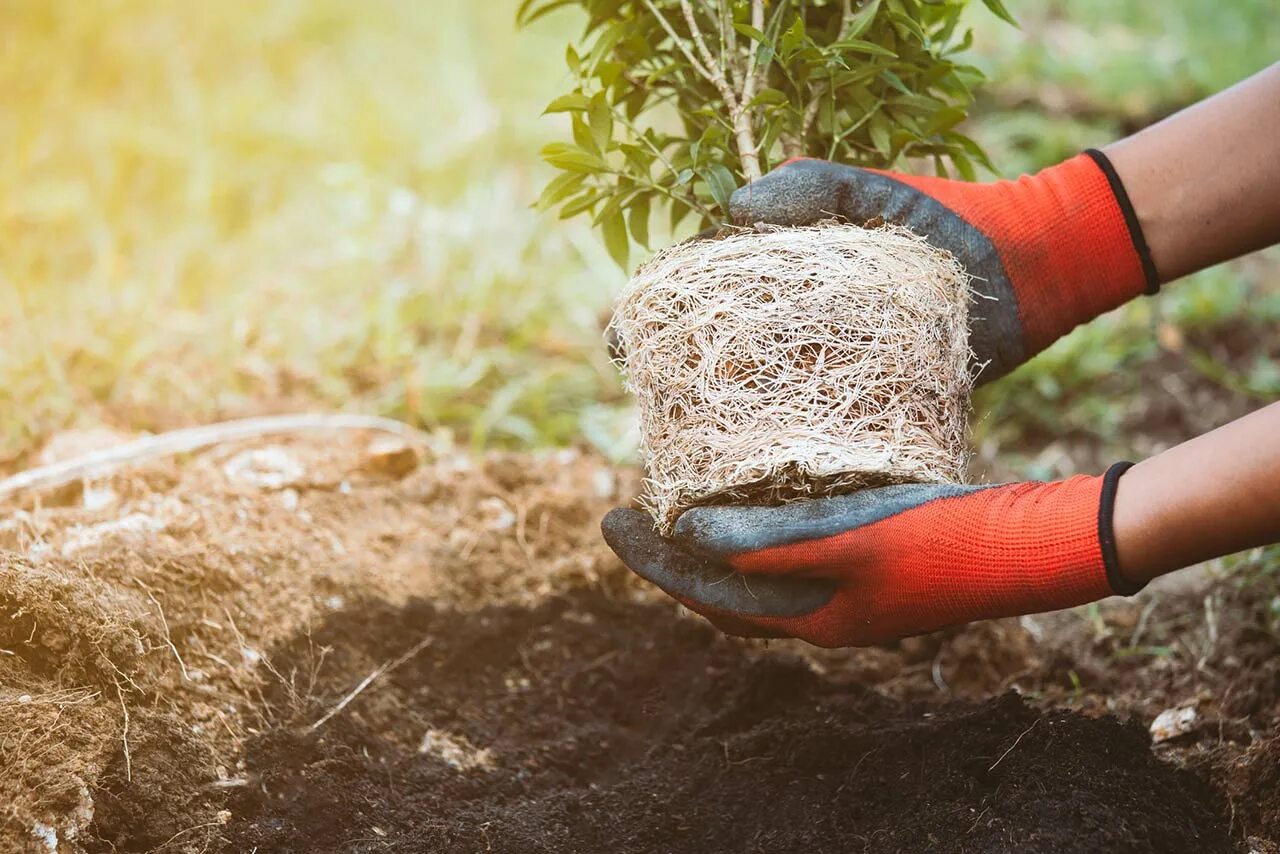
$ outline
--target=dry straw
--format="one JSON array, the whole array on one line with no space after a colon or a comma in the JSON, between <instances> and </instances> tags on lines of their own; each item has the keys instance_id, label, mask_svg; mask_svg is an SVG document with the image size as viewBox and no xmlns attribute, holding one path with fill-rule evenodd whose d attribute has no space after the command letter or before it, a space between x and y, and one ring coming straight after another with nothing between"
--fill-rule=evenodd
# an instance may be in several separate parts
<instances>
[{"instance_id":1,"label":"dry straw","mask_svg":"<svg viewBox=\"0 0 1280 854\"><path fill-rule=\"evenodd\" d=\"M969 281L954 257L903 228L872 229L832 222L804 228L760 228L672 246L639 269L624 291L613 321L627 390L637 398L648 478L643 502L665 534L690 506L718 503L774 504L899 482L957 482L963 477L972 375L967 337Z\"/></svg>"}]
</instances>

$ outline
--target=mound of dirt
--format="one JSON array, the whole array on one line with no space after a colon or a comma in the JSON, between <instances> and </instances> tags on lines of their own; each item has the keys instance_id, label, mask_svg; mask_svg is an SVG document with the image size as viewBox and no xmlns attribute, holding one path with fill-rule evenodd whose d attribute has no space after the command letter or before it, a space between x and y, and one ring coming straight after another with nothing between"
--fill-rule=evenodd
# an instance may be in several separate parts
<instances>
[{"instance_id":1,"label":"mound of dirt","mask_svg":"<svg viewBox=\"0 0 1280 854\"><path fill-rule=\"evenodd\" d=\"M176 767L201 788L233 780L242 742L265 724L264 687L292 676L266 653L355 598L400 603L416 596L472 607L495 602L533 602L566 585L596 582L619 592L630 584L598 537L597 519L628 487L627 476L573 451L518 456L495 454L478 461L442 442L425 458L388 447L381 437L356 434L338 438L242 443L30 499L0 509L0 619L0 851L78 850L89 826L147 824L135 815L165 816L163 837L141 836L120 850L146 850L181 832L178 842L202 836L190 828L217 827L218 811L172 782Z\"/></svg>"}]
</instances>

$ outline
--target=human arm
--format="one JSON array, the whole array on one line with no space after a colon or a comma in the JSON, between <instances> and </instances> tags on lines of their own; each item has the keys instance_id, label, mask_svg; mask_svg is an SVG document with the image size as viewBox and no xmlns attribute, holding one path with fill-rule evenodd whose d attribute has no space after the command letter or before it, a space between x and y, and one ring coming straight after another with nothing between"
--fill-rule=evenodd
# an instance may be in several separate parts
<instances>
[{"instance_id":1,"label":"human arm","mask_svg":"<svg viewBox=\"0 0 1280 854\"><path fill-rule=\"evenodd\" d=\"M1280 241L1280 66L1279 62L1219 94L1191 106L1135 134L1103 148L1127 190L1162 281L1166 282Z\"/></svg>"},{"instance_id":2,"label":"human arm","mask_svg":"<svg viewBox=\"0 0 1280 854\"><path fill-rule=\"evenodd\" d=\"M1121 463L1099 477L1081 476L1053 483L1019 483L990 486L901 485L779 507L699 507L684 513L671 540L657 536L647 516L634 510L613 510L602 523L605 539L629 567L729 633L762 637L795 636L823 646L862 646L975 620L1072 607L1117 593L1132 594L1153 577L1197 561L1280 540L1280 402L1130 468Z\"/></svg>"},{"instance_id":3,"label":"human arm","mask_svg":"<svg viewBox=\"0 0 1280 854\"><path fill-rule=\"evenodd\" d=\"M1191 564L1265 544L1280 542L1280 403L1276 403L1137 464L1121 478L1114 511L1114 523L1119 566L1126 579L1142 585L1155 577Z\"/></svg>"},{"instance_id":4,"label":"human arm","mask_svg":"<svg viewBox=\"0 0 1280 854\"><path fill-rule=\"evenodd\" d=\"M1280 240L1280 64L1130 137L1018 180L979 184L856 168L814 160L796 160L735 192L730 211L739 223L806 224L835 215L859 223L880 218L908 226L956 256L972 276L978 296L971 320L971 343L980 365L979 382L996 380L1081 323L1182 275Z\"/></svg>"}]
</instances>

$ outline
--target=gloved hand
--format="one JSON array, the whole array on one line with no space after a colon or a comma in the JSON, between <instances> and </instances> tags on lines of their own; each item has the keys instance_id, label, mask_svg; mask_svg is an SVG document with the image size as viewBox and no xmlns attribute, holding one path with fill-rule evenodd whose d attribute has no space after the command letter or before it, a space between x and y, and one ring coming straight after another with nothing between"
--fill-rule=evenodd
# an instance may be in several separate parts
<instances>
[{"instance_id":1,"label":"gloved hand","mask_svg":"<svg viewBox=\"0 0 1280 854\"><path fill-rule=\"evenodd\" d=\"M1145 292L1154 293L1160 281L1138 223L1119 179L1102 153L1091 150L1030 177L980 184L851 167L812 159L795 159L732 194L730 212L737 224L805 225L837 215L859 225L878 218L907 227L954 254L971 276L978 297L971 306L971 344L982 369L977 381L988 382L1009 372L1076 326Z\"/></svg>"},{"instance_id":2,"label":"gloved hand","mask_svg":"<svg viewBox=\"0 0 1280 854\"><path fill-rule=\"evenodd\" d=\"M680 516L673 540L655 534L651 519L639 510L615 509L606 516L601 526L607 543L631 569L728 633L754 637L794 636L824 647L863 646L976 620L1056 610L1138 590L1118 572L1111 520L1118 480L1129 464L1121 462L1101 477L1080 476L1054 483L1016 483L993 486L900 485L778 507L698 507Z\"/></svg>"}]
</instances>

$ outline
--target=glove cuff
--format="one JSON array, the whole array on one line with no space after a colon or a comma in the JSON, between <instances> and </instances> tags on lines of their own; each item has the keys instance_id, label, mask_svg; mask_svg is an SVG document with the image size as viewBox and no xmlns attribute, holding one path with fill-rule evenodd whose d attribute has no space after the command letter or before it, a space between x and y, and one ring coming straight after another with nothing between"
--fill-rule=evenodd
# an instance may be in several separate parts
<instances>
[{"instance_id":1,"label":"glove cuff","mask_svg":"<svg viewBox=\"0 0 1280 854\"><path fill-rule=\"evenodd\" d=\"M1160 279L1150 249L1131 201L1116 170L1104 153L1097 149L1090 148L1083 153L1095 163L1105 176L1119 206L1125 222L1133 247L1139 258L1142 268L1145 285L1144 294L1153 295L1159 291Z\"/></svg>"},{"instance_id":2,"label":"glove cuff","mask_svg":"<svg viewBox=\"0 0 1280 854\"><path fill-rule=\"evenodd\" d=\"M1120 477L1135 464L1131 462L1118 462L1111 466L1104 475L1098 514L1098 536L1103 558L1107 581L1113 592L1118 595L1131 596L1141 591L1147 585L1130 581L1120 573L1113 524L1114 509Z\"/></svg>"}]
</instances>

